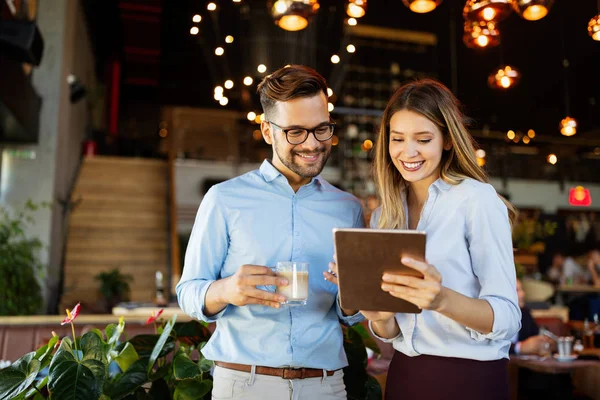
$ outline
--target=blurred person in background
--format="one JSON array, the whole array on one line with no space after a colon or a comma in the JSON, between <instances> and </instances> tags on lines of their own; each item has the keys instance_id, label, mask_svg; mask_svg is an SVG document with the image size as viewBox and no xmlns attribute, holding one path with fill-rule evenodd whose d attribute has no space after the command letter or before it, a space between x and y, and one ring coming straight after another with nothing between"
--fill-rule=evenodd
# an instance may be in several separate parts
<instances>
[{"instance_id":1,"label":"blurred person in background","mask_svg":"<svg viewBox=\"0 0 600 400\"><path fill-rule=\"evenodd\" d=\"M571 256L567 256L561 251L556 251L553 256L552 263L547 273L550 280L555 283L560 284L580 284L589 282L590 278L588 272L577 263Z\"/></svg>"}]
</instances>

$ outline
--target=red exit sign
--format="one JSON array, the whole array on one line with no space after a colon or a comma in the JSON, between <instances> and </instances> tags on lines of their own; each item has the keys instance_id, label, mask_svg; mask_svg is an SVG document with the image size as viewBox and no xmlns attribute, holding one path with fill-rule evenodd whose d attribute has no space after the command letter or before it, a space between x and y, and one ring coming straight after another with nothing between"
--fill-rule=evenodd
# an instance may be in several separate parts
<instances>
[{"instance_id":1,"label":"red exit sign","mask_svg":"<svg viewBox=\"0 0 600 400\"><path fill-rule=\"evenodd\" d=\"M578 186L570 189L569 196L569 204L575 206L581 206L586 207L592 205L592 200L591 195L588 188L587 189L582 186Z\"/></svg>"}]
</instances>

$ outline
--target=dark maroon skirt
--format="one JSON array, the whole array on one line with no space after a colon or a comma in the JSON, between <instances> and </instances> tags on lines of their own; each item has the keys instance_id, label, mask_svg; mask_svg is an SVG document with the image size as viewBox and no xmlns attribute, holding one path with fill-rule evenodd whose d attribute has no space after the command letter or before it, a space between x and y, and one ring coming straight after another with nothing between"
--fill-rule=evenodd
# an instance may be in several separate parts
<instances>
[{"instance_id":1,"label":"dark maroon skirt","mask_svg":"<svg viewBox=\"0 0 600 400\"><path fill-rule=\"evenodd\" d=\"M407 400L437 400L441 399L476 400L509 400L508 359L489 361L479 361L467 359L424 355L413 357L409 357L395 350L386 380L385 399L390 400L398 399Z\"/></svg>"}]
</instances>

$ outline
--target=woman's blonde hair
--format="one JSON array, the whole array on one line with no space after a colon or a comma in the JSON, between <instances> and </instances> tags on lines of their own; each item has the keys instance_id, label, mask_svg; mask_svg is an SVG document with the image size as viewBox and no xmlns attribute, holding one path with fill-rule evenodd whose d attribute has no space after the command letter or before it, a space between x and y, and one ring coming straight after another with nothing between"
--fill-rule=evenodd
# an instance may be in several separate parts
<instances>
[{"instance_id":1,"label":"woman's blonde hair","mask_svg":"<svg viewBox=\"0 0 600 400\"><path fill-rule=\"evenodd\" d=\"M375 149L374 174L382 206L378 224L378 228L395 229L404 229L407 225L407 218L401 194L406 188L407 184L393 163L389 154L389 144L390 120L395 113L402 110L409 110L420 114L432 121L440 130L444 137L444 143L450 142L452 146L449 151L444 149L441 160L440 176L447 183L456 185L468 177L485 183L489 181L488 176L478 164L475 155L476 145L466 126L468 121L461 109L460 103L447 87L433 79L422 79L405 84L394 93L384 110L380 130ZM518 213L512 204L501 196L500 197L507 206L511 227Z\"/></svg>"}]
</instances>

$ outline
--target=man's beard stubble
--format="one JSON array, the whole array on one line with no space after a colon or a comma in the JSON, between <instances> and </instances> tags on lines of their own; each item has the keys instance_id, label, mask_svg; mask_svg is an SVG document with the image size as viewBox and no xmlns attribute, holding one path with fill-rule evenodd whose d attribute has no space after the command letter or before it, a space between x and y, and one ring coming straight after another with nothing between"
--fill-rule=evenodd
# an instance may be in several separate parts
<instances>
[{"instance_id":1,"label":"man's beard stubble","mask_svg":"<svg viewBox=\"0 0 600 400\"><path fill-rule=\"evenodd\" d=\"M280 150L279 143L275 139L275 150L280 161L290 170L303 178L313 178L321 173L330 155L330 151L327 151L326 147L322 146L310 152L299 152L291 150L285 158ZM312 167L308 167L297 164L294 160L295 154L322 154L322 158L321 163Z\"/></svg>"}]
</instances>

